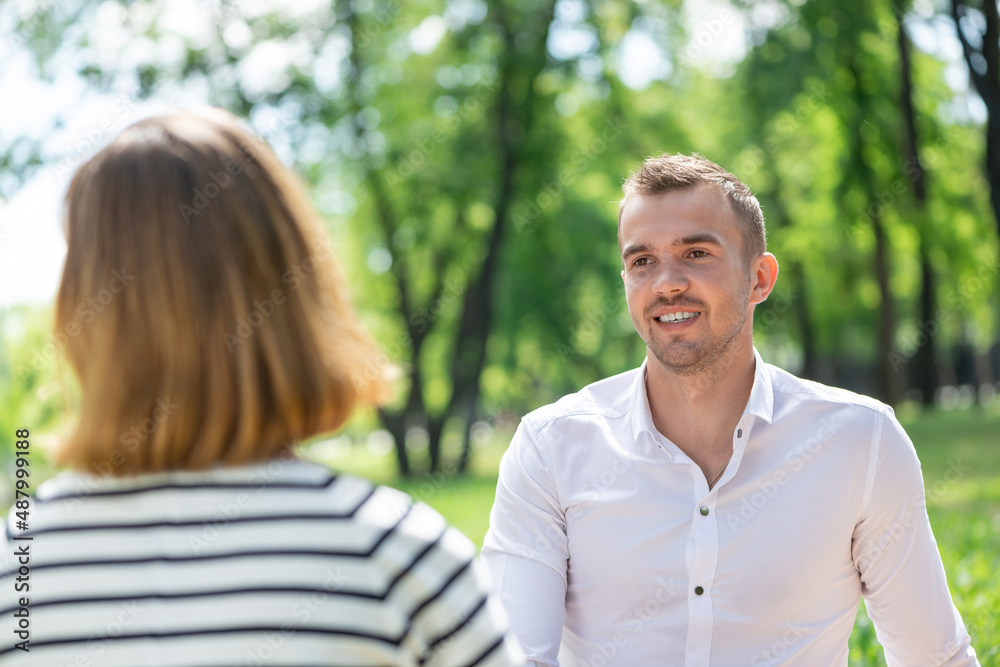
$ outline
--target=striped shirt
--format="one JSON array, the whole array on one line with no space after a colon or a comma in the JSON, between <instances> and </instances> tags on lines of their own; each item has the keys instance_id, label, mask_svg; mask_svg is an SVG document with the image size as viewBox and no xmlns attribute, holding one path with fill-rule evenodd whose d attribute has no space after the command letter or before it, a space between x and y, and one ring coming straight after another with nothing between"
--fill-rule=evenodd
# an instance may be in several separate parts
<instances>
[{"instance_id":1,"label":"striped shirt","mask_svg":"<svg viewBox=\"0 0 1000 667\"><path fill-rule=\"evenodd\" d=\"M395 490L290 457L252 465L107 479L67 471L40 486L30 504L29 531L18 530L14 508L8 516L4 554L0 561L0 663L6 666L87 667L193 667L361 665L520 665L519 648L504 632L501 609L488 597L471 542L430 508ZM19 625L27 625L28 653L17 648Z\"/></svg>"}]
</instances>

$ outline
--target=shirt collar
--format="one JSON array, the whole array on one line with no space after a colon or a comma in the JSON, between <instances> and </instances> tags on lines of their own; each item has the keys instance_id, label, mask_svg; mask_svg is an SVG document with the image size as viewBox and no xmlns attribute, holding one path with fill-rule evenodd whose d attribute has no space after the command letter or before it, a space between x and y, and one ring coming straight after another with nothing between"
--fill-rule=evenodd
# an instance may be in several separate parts
<instances>
[{"instance_id":1,"label":"shirt collar","mask_svg":"<svg viewBox=\"0 0 1000 667\"><path fill-rule=\"evenodd\" d=\"M754 348L755 368L755 375L752 389L744 414L752 414L760 418L768 423L772 423L774 400L772 382L770 369L766 366L755 346Z\"/></svg>"},{"instance_id":2,"label":"shirt collar","mask_svg":"<svg viewBox=\"0 0 1000 667\"><path fill-rule=\"evenodd\" d=\"M644 359L634 378L631 393L630 407L631 423L634 441L638 442L643 432L647 433L655 439L657 436L657 432L652 422L645 381L648 359Z\"/></svg>"},{"instance_id":3,"label":"shirt collar","mask_svg":"<svg viewBox=\"0 0 1000 667\"><path fill-rule=\"evenodd\" d=\"M773 421L773 390L770 372L754 346L755 371L753 384L748 402L744 410L744 415L754 415L769 423ZM648 359L644 359L633 382L630 406L633 435L636 442L644 431L654 438L658 438L658 432L652 422L645 380Z\"/></svg>"}]
</instances>

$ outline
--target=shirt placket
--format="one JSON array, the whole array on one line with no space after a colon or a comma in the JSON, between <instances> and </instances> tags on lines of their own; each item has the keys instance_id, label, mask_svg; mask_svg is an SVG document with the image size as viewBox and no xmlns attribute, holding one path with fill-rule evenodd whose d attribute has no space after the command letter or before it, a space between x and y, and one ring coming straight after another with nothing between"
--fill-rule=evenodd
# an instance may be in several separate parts
<instances>
[{"instance_id":1,"label":"shirt placket","mask_svg":"<svg viewBox=\"0 0 1000 667\"><path fill-rule=\"evenodd\" d=\"M692 513L691 547L688 587L688 629L685 656L685 667L710 667L714 615L712 592L718 568L719 552L719 533L716 509L719 489L734 476L742 458L746 440L749 434L748 419L744 417L733 434L733 456L722 477L713 489L708 490L707 481L699 468L694 466L695 481L694 486L695 503Z\"/></svg>"}]
</instances>

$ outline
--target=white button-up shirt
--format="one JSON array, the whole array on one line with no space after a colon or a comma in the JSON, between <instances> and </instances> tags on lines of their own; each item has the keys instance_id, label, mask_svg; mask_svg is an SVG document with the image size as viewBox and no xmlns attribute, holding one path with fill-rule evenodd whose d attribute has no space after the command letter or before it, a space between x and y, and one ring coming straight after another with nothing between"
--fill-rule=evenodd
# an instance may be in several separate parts
<instances>
[{"instance_id":1,"label":"white button-up shirt","mask_svg":"<svg viewBox=\"0 0 1000 667\"><path fill-rule=\"evenodd\" d=\"M699 466L653 427L645 385L645 366L596 383L524 417L503 459L483 556L515 632L531 660L540 665L725 667L777 665L811 667L847 666L849 638L862 594L890 666L978 666L970 638L952 601L926 512L920 467L914 448L888 406L872 399L797 378L762 361L755 350L756 368L750 399L732 436L733 459L711 491Z\"/></svg>"}]
</instances>

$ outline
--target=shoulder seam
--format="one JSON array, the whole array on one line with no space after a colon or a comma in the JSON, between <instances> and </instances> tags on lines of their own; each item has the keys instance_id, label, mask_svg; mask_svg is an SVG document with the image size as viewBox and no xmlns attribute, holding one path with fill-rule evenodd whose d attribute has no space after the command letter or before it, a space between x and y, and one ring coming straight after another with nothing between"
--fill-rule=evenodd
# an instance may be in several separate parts
<instances>
[{"instance_id":1,"label":"shoulder seam","mask_svg":"<svg viewBox=\"0 0 1000 667\"><path fill-rule=\"evenodd\" d=\"M526 436L538 452L540 456L544 458L547 474L552 482L552 491L555 500L558 507L563 507L558 486L554 472L554 462L550 454L548 443L543 441L542 436L534 426L530 424L526 424Z\"/></svg>"},{"instance_id":2,"label":"shoulder seam","mask_svg":"<svg viewBox=\"0 0 1000 667\"><path fill-rule=\"evenodd\" d=\"M531 412L521 419L524 421L531 421L534 428L542 428L554 421L564 418L586 416L595 416L607 419L620 419L625 417L629 414L627 409L617 413L608 413L596 409L592 410L578 410L556 413L558 414L547 415L541 418L533 417Z\"/></svg>"},{"instance_id":3,"label":"shoulder seam","mask_svg":"<svg viewBox=\"0 0 1000 667\"><path fill-rule=\"evenodd\" d=\"M852 400L835 396L828 396L816 391L808 389L802 389L794 390L779 388L773 388L773 393L792 394L805 394L828 402L865 408L884 416L888 413L888 406L885 405L873 398L857 395L865 400Z\"/></svg>"},{"instance_id":4,"label":"shoulder seam","mask_svg":"<svg viewBox=\"0 0 1000 667\"><path fill-rule=\"evenodd\" d=\"M873 429L868 465L868 469L864 492L860 508L859 522L863 520L865 515L867 506L870 500L874 485L874 481L878 466L879 458L881 454L882 434L885 421L885 413L880 411L876 422Z\"/></svg>"}]
</instances>

